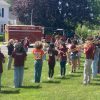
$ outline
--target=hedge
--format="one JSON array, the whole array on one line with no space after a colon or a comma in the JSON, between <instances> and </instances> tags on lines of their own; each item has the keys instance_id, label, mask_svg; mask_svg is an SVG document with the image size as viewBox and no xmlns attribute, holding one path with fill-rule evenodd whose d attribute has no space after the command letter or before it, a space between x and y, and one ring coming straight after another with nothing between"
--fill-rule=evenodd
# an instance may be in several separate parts
<instances>
[{"instance_id":1,"label":"hedge","mask_svg":"<svg viewBox=\"0 0 100 100\"><path fill-rule=\"evenodd\" d=\"M0 35L0 41L1 43L4 39L4 35Z\"/></svg>"}]
</instances>

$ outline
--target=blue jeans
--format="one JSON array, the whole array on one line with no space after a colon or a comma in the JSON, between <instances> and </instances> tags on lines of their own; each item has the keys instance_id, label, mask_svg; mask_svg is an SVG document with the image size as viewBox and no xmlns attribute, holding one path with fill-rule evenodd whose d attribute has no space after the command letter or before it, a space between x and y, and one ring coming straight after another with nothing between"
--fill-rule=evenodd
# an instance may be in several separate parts
<instances>
[{"instance_id":1,"label":"blue jeans","mask_svg":"<svg viewBox=\"0 0 100 100\"><path fill-rule=\"evenodd\" d=\"M35 71L34 75L35 79L35 83L39 83L41 78L42 66L42 60L35 60L34 65Z\"/></svg>"},{"instance_id":2,"label":"blue jeans","mask_svg":"<svg viewBox=\"0 0 100 100\"><path fill-rule=\"evenodd\" d=\"M97 74L98 70L98 63L99 57L98 57L94 59L92 63L92 77L95 78Z\"/></svg>"},{"instance_id":3,"label":"blue jeans","mask_svg":"<svg viewBox=\"0 0 100 100\"><path fill-rule=\"evenodd\" d=\"M64 75L65 77L66 69L66 61L60 61L60 65L61 69L60 68L61 76Z\"/></svg>"},{"instance_id":4,"label":"blue jeans","mask_svg":"<svg viewBox=\"0 0 100 100\"><path fill-rule=\"evenodd\" d=\"M1 79L2 73L0 73L0 91L1 89Z\"/></svg>"},{"instance_id":5,"label":"blue jeans","mask_svg":"<svg viewBox=\"0 0 100 100\"><path fill-rule=\"evenodd\" d=\"M22 86L23 78L24 71L24 67L23 66L17 67L15 65L14 72L14 84L16 88Z\"/></svg>"}]
</instances>

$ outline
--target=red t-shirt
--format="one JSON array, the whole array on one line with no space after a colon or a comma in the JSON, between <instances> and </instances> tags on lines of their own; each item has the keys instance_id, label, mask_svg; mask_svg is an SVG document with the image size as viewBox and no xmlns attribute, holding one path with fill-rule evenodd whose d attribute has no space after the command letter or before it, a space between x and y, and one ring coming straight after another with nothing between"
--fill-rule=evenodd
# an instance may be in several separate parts
<instances>
[{"instance_id":1,"label":"red t-shirt","mask_svg":"<svg viewBox=\"0 0 100 100\"><path fill-rule=\"evenodd\" d=\"M34 54L34 59L37 60L42 59L43 55L44 55L44 51L40 49L35 49L37 48L33 49L32 53Z\"/></svg>"},{"instance_id":2,"label":"red t-shirt","mask_svg":"<svg viewBox=\"0 0 100 100\"><path fill-rule=\"evenodd\" d=\"M86 59L94 59L94 54L95 46L92 44L89 45L84 47L84 52L86 56Z\"/></svg>"},{"instance_id":3,"label":"red t-shirt","mask_svg":"<svg viewBox=\"0 0 100 100\"><path fill-rule=\"evenodd\" d=\"M66 53L68 50L68 48L67 48L61 47L63 48L59 48L60 52L60 60L62 61L66 61L67 60L67 56Z\"/></svg>"},{"instance_id":4,"label":"red t-shirt","mask_svg":"<svg viewBox=\"0 0 100 100\"><path fill-rule=\"evenodd\" d=\"M4 58L4 57L3 53L0 52L0 73L4 72L3 71L3 67L2 65Z\"/></svg>"}]
</instances>

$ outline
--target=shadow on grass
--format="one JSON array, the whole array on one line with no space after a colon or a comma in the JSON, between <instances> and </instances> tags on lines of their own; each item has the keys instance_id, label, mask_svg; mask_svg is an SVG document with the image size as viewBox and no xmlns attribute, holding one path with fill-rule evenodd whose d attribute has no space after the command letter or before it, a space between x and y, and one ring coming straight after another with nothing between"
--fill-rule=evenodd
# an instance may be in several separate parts
<instances>
[{"instance_id":1,"label":"shadow on grass","mask_svg":"<svg viewBox=\"0 0 100 100\"><path fill-rule=\"evenodd\" d=\"M69 74L71 75L67 75L70 77L81 77L81 75Z\"/></svg>"},{"instance_id":2,"label":"shadow on grass","mask_svg":"<svg viewBox=\"0 0 100 100\"><path fill-rule=\"evenodd\" d=\"M9 88L9 86L3 86L5 85L1 86L3 88Z\"/></svg>"},{"instance_id":3,"label":"shadow on grass","mask_svg":"<svg viewBox=\"0 0 100 100\"><path fill-rule=\"evenodd\" d=\"M47 80L49 81L44 81L41 83L52 83L57 84L61 83L61 81L51 80Z\"/></svg>"},{"instance_id":4,"label":"shadow on grass","mask_svg":"<svg viewBox=\"0 0 100 100\"><path fill-rule=\"evenodd\" d=\"M39 85L34 85L36 86L23 86L20 88L31 89L38 89L43 88Z\"/></svg>"},{"instance_id":5,"label":"shadow on grass","mask_svg":"<svg viewBox=\"0 0 100 100\"><path fill-rule=\"evenodd\" d=\"M55 79L59 79L64 80L70 79L70 78L67 74L67 77L55 77Z\"/></svg>"},{"instance_id":6,"label":"shadow on grass","mask_svg":"<svg viewBox=\"0 0 100 100\"><path fill-rule=\"evenodd\" d=\"M96 86L100 86L100 83L90 83L90 85Z\"/></svg>"},{"instance_id":7,"label":"shadow on grass","mask_svg":"<svg viewBox=\"0 0 100 100\"><path fill-rule=\"evenodd\" d=\"M24 70L28 70L28 67L24 67Z\"/></svg>"},{"instance_id":8,"label":"shadow on grass","mask_svg":"<svg viewBox=\"0 0 100 100\"><path fill-rule=\"evenodd\" d=\"M19 94L20 92L20 90L1 90L0 93L5 94Z\"/></svg>"},{"instance_id":9,"label":"shadow on grass","mask_svg":"<svg viewBox=\"0 0 100 100\"><path fill-rule=\"evenodd\" d=\"M79 74L83 73L83 71L79 71L74 73L79 73Z\"/></svg>"},{"instance_id":10,"label":"shadow on grass","mask_svg":"<svg viewBox=\"0 0 100 100\"><path fill-rule=\"evenodd\" d=\"M95 78L97 79L93 79L93 81L100 81L100 78Z\"/></svg>"}]
</instances>

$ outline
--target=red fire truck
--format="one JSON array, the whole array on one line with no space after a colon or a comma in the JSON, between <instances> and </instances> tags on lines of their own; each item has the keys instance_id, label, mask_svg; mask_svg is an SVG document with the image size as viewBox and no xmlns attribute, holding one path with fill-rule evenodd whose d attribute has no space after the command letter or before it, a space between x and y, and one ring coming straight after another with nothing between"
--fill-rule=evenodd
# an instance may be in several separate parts
<instances>
[{"instance_id":1,"label":"red fire truck","mask_svg":"<svg viewBox=\"0 0 100 100\"><path fill-rule=\"evenodd\" d=\"M33 42L41 40L41 37L43 37L44 31L44 27L40 26L26 25L6 25L5 28L5 39L6 43L9 39L16 39L20 41L20 40L26 38L24 37L28 37L31 43L33 43Z\"/></svg>"},{"instance_id":2,"label":"red fire truck","mask_svg":"<svg viewBox=\"0 0 100 100\"><path fill-rule=\"evenodd\" d=\"M9 39L15 39L16 41L16 39L20 41L21 40L25 38L26 37L28 37L31 43L35 42L36 41L40 41L42 37L46 39L46 42L50 42L52 37L53 39L55 35L59 35L64 36L65 33L63 29L58 29L54 30L50 28L45 28L41 26L27 25L6 25L5 28L5 39L6 43Z\"/></svg>"}]
</instances>

